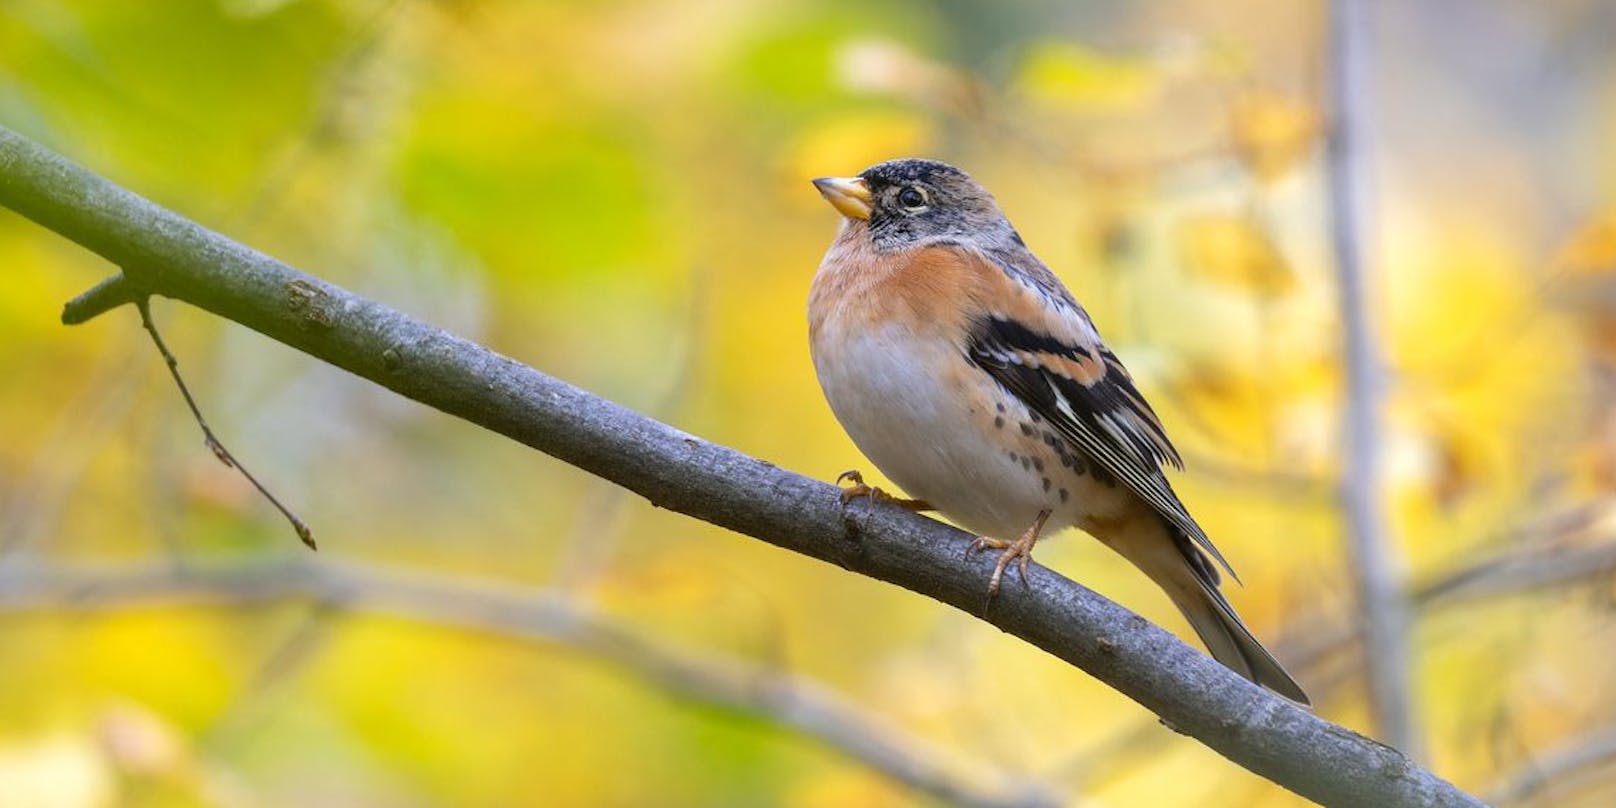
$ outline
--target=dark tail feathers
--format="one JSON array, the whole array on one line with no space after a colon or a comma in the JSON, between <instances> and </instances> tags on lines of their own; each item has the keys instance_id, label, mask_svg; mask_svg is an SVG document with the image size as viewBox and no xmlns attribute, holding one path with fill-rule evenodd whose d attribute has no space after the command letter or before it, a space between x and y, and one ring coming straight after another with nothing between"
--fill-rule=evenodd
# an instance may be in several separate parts
<instances>
[{"instance_id":1,"label":"dark tail feathers","mask_svg":"<svg viewBox=\"0 0 1616 808\"><path fill-rule=\"evenodd\" d=\"M1249 631L1219 589L1217 573L1199 549L1186 539L1179 542L1179 549L1184 553L1199 586L1174 597L1174 601L1208 649L1213 658L1246 678L1300 704L1309 705L1310 699L1295 680Z\"/></svg>"}]
</instances>

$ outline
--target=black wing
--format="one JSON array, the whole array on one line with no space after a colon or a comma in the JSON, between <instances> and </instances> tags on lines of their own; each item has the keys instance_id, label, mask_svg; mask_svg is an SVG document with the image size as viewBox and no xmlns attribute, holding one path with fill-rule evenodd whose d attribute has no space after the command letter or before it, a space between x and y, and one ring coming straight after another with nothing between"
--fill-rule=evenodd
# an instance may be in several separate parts
<instances>
[{"instance_id":1,"label":"black wing","mask_svg":"<svg viewBox=\"0 0 1616 808\"><path fill-rule=\"evenodd\" d=\"M1147 404L1118 358L1096 339L1092 344L1078 345L1035 331L1013 320L991 315L977 322L966 351L969 359L1051 424L1077 449L1151 505L1168 523L1214 558L1238 582L1238 576L1183 506L1161 471L1164 462L1182 469L1181 457L1170 443L1154 411ZM1217 572L1207 565L1203 571L1216 584Z\"/></svg>"}]
</instances>

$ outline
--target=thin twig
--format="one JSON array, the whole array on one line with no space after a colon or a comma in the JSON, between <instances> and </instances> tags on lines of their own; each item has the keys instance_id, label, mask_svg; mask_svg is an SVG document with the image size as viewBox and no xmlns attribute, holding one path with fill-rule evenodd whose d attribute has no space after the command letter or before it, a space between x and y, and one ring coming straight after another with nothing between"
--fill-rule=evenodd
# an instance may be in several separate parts
<instances>
[{"instance_id":1,"label":"thin twig","mask_svg":"<svg viewBox=\"0 0 1616 808\"><path fill-rule=\"evenodd\" d=\"M812 680L709 652L672 648L550 590L379 569L352 564L316 564L278 559L219 567L109 567L30 565L0 569L0 611L66 610L89 612L194 603L256 605L306 599L327 612L354 611L491 634L519 641L552 643L605 661L681 698L757 717L815 739L882 774L950 804L980 808L1047 808L1057 803L1054 790L1027 777L984 771L979 763L962 759L871 715L872 711Z\"/></svg>"},{"instance_id":2,"label":"thin twig","mask_svg":"<svg viewBox=\"0 0 1616 808\"><path fill-rule=\"evenodd\" d=\"M1354 581L1366 646L1364 659L1375 726L1381 739L1417 758L1421 754L1410 684L1409 622L1402 565L1387 522L1379 464L1385 371L1367 299L1372 220L1369 165L1364 155L1368 145L1371 19L1367 0L1334 0L1330 18L1333 118L1327 164L1332 222L1331 235L1338 280L1346 371L1342 442L1346 460L1339 493L1346 521Z\"/></svg>"},{"instance_id":3,"label":"thin twig","mask_svg":"<svg viewBox=\"0 0 1616 808\"><path fill-rule=\"evenodd\" d=\"M219 440L207 422L179 371L177 359L164 342L151 317L148 297L142 296L133 301L139 311L143 326L162 356L179 390L202 432L207 446L222 464L235 469L263 495L287 519L302 542L312 550L317 548L312 532L305 522L283 504L261 483L255 478Z\"/></svg>"}]
</instances>

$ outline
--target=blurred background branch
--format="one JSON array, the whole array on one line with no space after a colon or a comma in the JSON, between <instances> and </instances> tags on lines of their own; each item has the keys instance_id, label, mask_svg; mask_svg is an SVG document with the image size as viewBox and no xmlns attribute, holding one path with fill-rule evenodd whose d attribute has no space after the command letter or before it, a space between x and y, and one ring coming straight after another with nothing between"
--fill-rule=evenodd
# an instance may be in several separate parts
<instances>
[{"instance_id":1,"label":"blurred background branch","mask_svg":"<svg viewBox=\"0 0 1616 808\"><path fill-rule=\"evenodd\" d=\"M1488 801L1499 806L1537 805L1540 798L1552 798L1555 802L1543 802L1548 805L1597 805L1609 797L1608 788L1604 794L1582 794L1580 799L1578 792L1597 782L1596 778L1608 779L1611 767L1616 765L1616 730L1607 728L1573 738L1568 742L1544 752L1501 779L1500 784L1488 793Z\"/></svg>"},{"instance_id":2,"label":"blurred background branch","mask_svg":"<svg viewBox=\"0 0 1616 808\"><path fill-rule=\"evenodd\" d=\"M1331 239L1337 276L1345 371L1342 437L1343 471L1339 494L1345 514L1351 568L1365 644L1364 662L1377 734L1382 740L1418 758L1421 754L1411 677L1412 661L1401 557L1385 514L1381 451L1386 367L1380 355L1380 337L1371 313L1375 214L1371 184L1372 82L1375 68L1371 53L1374 20L1370 0L1330 0L1329 51L1331 98L1327 172L1330 191Z\"/></svg>"},{"instance_id":3,"label":"blurred background branch","mask_svg":"<svg viewBox=\"0 0 1616 808\"><path fill-rule=\"evenodd\" d=\"M358 565L264 559L215 568L169 566L94 568L26 563L0 566L0 609L9 612L52 610L95 612L204 605L255 606L303 600L329 613L362 613L394 617L457 629L491 633L519 641L552 643L608 663L677 698L758 717L781 728L808 736L899 782L949 804L982 808L1031 808L1059 804L1052 789L1024 777L984 771L981 764L948 755L922 739L910 736L823 686L795 674L760 668L716 654L669 648L609 619L560 591L498 585L485 579L463 580L374 569Z\"/></svg>"},{"instance_id":4,"label":"blurred background branch","mask_svg":"<svg viewBox=\"0 0 1616 808\"><path fill-rule=\"evenodd\" d=\"M1569 586L1598 587L1616 575L1616 537L1606 535L1582 536L1597 506L1584 506L1534 520L1534 524L1515 532L1504 544L1508 549L1476 558L1409 586L1405 596L1415 618L1430 619L1444 608L1539 594L1563 595ZM1308 681L1321 705L1337 698L1343 676L1330 673L1327 662L1345 655L1360 660L1369 650L1360 624L1345 623L1320 615L1294 617L1276 651L1280 660ZM1104 779L1154 751L1155 722L1139 722L1130 728L1118 731L1103 742L1074 754L1056 770L1060 779L1083 783ZM1524 766L1520 778L1528 777L1535 769Z\"/></svg>"},{"instance_id":5,"label":"blurred background branch","mask_svg":"<svg viewBox=\"0 0 1616 808\"><path fill-rule=\"evenodd\" d=\"M1616 537L1605 535L1578 539L1576 535L1584 531L1585 509L1579 508L1567 513L1567 519L1547 533L1537 529L1519 531L1502 551L1481 555L1408 586L1403 596L1415 616L1424 618L1441 609L1472 602L1526 595L1541 591L1562 592L1564 586L1581 583L1595 586L1616 572ZM1280 658L1305 671L1319 665L1327 656L1341 652L1354 642L1363 642L1356 650L1360 655L1373 653L1361 625L1330 624L1326 619L1303 617L1290 630L1295 639L1281 645Z\"/></svg>"}]
</instances>

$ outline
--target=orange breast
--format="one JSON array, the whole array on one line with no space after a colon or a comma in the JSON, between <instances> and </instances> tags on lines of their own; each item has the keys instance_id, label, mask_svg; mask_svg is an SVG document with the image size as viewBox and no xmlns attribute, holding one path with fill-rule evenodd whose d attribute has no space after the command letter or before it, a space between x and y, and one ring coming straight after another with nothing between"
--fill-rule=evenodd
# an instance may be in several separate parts
<instances>
[{"instance_id":1,"label":"orange breast","mask_svg":"<svg viewBox=\"0 0 1616 808\"><path fill-rule=\"evenodd\" d=\"M891 254L878 254L861 240L843 238L828 252L814 283L809 306L811 335L818 342L821 329L830 328L851 333L868 332L897 323L918 336L949 339L962 345L974 320L984 313L989 291L1004 276L1001 269L976 259L969 253L943 246Z\"/></svg>"}]
</instances>

